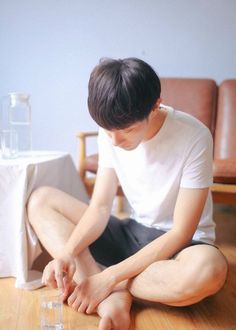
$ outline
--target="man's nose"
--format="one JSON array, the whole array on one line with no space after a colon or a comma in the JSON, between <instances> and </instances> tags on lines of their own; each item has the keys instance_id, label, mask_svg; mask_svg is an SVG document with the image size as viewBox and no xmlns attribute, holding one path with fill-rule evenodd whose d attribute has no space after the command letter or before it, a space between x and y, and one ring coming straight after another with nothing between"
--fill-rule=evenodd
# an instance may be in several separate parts
<instances>
[{"instance_id":1,"label":"man's nose","mask_svg":"<svg viewBox=\"0 0 236 330\"><path fill-rule=\"evenodd\" d=\"M123 138L122 137L119 133L115 133L113 131L110 135L112 142L113 145L115 146L119 145L122 141Z\"/></svg>"}]
</instances>

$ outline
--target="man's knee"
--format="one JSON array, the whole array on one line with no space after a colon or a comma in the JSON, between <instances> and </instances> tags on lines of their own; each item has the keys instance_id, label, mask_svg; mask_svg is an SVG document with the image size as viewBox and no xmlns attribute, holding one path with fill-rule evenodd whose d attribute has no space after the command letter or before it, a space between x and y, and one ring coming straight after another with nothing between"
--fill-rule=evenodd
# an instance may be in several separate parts
<instances>
[{"instance_id":1,"label":"man's knee","mask_svg":"<svg viewBox=\"0 0 236 330\"><path fill-rule=\"evenodd\" d=\"M226 260L220 251L216 250L211 257L207 258L199 258L189 270L185 274L183 278L182 284L181 288L183 297L187 298L195 297L199 297L199 301L200 300L206 297L214 294L219 291L224 284L226 279L228 266Z\"/></svg>"},{"instance_id":2,"label":"man's knee","mask_svg":"<svg viewBox=\"0 0 236 330\"><path fill-rule=\"evenodd\" d=\"M27 211L30 223L31 222L32 223L35 218L34 215L35 213L39 213L43 208L49 206L50 204L50 196L52 196L54 188L46 186L42 186L44 187L41 187L32 192L27 203Z\"/></svg>"},{"instance_id":3,"label":"man's knee","mask_svg":"<svg viewBox=\"0 0 236 330\"><path fill-rule=\"evenodd\" d=\"M213 295L219 291L223 286L225 282L227 274L228 266L225 258L220 251L216 250L212 253L210 252L208 256L203 256L195 260L194 264L183 266L183 272L181 272L179 283L175 283L175 288L173 288L173 301L166 302L167 305L178 306L188 306L196 303L200 301L209 296Z\"/></svg>"},{"instance_id":4,"label":"man's knee","mask_svg":"<svg viewBox=\"0 0 236 330\"><path fill-rule=\"evenodd\" d=\"M220 290L224 284L227 276L228 266L227 262L225 258L221 253L221 252L217 250L216 257L212 259L209 263L210 264L205 264L206 274L205 273L206 280L206 284L207 282L209 286L208 295L210 295L214 294Z\"/></svg>"}]
</instances>

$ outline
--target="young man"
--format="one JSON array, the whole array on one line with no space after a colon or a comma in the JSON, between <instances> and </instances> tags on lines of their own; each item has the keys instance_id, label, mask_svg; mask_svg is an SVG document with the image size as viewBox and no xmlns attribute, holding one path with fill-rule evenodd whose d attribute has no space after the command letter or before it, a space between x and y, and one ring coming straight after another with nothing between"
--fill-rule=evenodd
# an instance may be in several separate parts
<instances>
[{"instance_id":1,"label":"young man","mask_svg":"<svg viewBox=\"0 0 236 330\"><path fill-rule=\"evenodd\" d=\"M92 72L89 83L88 107L92 117L100 127L98 140L99 150L99 166L93 195L89 206L58 190L48 187L41 188L33 193L28 204L29 219L41 242L54 259L46 266L43 275L43 283L62 288L69 305L81 312L90 313L97 311L101 318L99 329L129 329L129 313L132 297L175 306L186 306L197 302L204 298L217 292L224 284L227 271L227 264L221 252L213 245L215 236L212 215L212 203L209 187L212 183L212 140L210 132L201 122L189 115L162 105L160 95L161 90L159 78L148 64L136 58L129 58L122 60L107 59L99 63ZM113 201L119 181L132 209L132 218L122 221L110 216Z\"/></svg>"}]
</instances>

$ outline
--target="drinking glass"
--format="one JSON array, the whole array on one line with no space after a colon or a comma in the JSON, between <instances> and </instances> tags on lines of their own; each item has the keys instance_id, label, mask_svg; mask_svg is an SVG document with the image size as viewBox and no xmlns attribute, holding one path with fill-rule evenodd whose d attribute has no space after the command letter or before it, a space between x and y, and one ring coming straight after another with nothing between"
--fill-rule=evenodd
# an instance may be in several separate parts
<instances>
[{"instance_id":1,"label":"drinking glass","mask_svg":"<svg viewBox=\"0 0 236 330\"><path fill-rule=\"evenodd\" d=\"M1 154L3 159L7 159L16 158L18 155L18 139L17 132L14 130L9 130L11 129L7 130L2 130L0 134L1 140Z\"/></svg>"},{"instance_id":2,"label":"drinking glass","mask_svg":"<svg viewBox=\"0 0 236 330\"><path fill-rule=\"evenodd\" d=\"M58 289L45 288L41 290L40 299L40 319L41 329L44 330L59 330L63 329L63 301Z\"/></svg>"}]
</instances>

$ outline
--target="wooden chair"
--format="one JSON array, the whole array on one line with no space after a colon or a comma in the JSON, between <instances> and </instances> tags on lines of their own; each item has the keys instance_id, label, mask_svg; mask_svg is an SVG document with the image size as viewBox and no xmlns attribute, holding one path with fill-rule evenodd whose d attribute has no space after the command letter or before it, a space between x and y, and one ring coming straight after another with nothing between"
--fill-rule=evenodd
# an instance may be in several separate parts
<instances>
[{"instance_id":1,"label":"wooden chair","mask_svg":"<svg viewBox=\"0 0 236 330\"><path fill-rule=\"evenodd\" d=\"M95 180L95 175L97 171L98 161L98 154L96 154L88 156L87 153L87 138L97 137L98 133L99 132L79 132L76 136L79 140L79 150L78 169L79 173L82 180L83 181L89 196L91 196L93 191Z\"/></svg>"},{"instance_id":2,"label":"wooden chair","mask_svg":"<svg viewBox=\"0 0 236 330\"><path fill-rule=\"evenodd\" d=\"M214 161L213 168L214 184L211 188L212 190L213 200L215 203L232 204L236 204L236 79L223 80L218 89L217 109L214 139Z\"/></svg>"},{"instance_id":3,"label":"wooden chair","mask_svg":"<svg viewBox=\"0 0 236 330\"><path fill-rule=\"evenodd\" d=\"M236 204L236 113L236 80L226 80L218 87L214 81L210 79L170 78L161 78L163 103L171 105L176 109L182 110L191 114L200 120L211 130L214 140L214 165L213 169L214 183L211 189L214 203ZM98 154L87 155L87 138L97 137L98 132L81 132L76 135L79 140L79 162L78 166L80 175L90 196L93 190L98 163ZM118 199L118 209L122 209L123 192L120 186L117 191Z\"/></svg>"}]
</instances>

